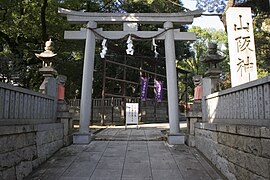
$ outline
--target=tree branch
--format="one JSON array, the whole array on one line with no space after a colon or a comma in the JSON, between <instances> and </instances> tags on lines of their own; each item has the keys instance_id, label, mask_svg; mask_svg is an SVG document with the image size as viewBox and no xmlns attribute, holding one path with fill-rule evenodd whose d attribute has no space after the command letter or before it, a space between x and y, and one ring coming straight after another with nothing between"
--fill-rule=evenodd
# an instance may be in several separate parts
<instances>
[{"instance_id":1,"label":"tree branch","mask_svg":"<svg viewBox=\"0 0 270 180\"><path fill-rule=\"evenodd\" d=\"M100 7L98 11L102 11L100 10L104 9L114 1L112 0L109 1L101 7Z\"/></svg>"},{"instance_id":2,"label":"tree branch","mask_svg":"<svg viewBox=\"0 0 270 180\"><path fill-rule=\"evenodd\" d=\"M4 22L6 19L7 12L7 8L0 8L0 11L4 11L3 16L2 14L2 18L0 22Z\"/></svg>"},{"instance_id":3,"label":"tree branch","mask_svg":"<svg viewBox=\"0 0 270 180\"><path fill-rule=\"evenodd\" d=\"M168 0L168 1L177 6L182 7L181 5L170 0Z\"/></svg>"},{"instance_id":4,"label":"tree branch","mask_svg":"<svg viewBox=\"0 0 270 180\"><path fill-rule=\"evenodd\" d=\"M10 50L15 54L19 54L18 47L17 49L18 45L16 42L17 41L12 40L7 34L1 31L0 32L0 41L1 39L4 40L8 45Z\"/></svg>"},{"instance_id":5,"label":"tree branch","mask_svg":"<svg viewBox=\"0 0 270 180\"><path fill-rule=\"evenodd\" d=\"M0 32L0 39L4 39L2 40L6 41L6 43L10 45L11 44L11 40L9 36L3 32L1 30Z\"/></svg>"},{"instance_id":6,"label":"tree branch","mask_svg":"<svg viewBox=\"0 0 270 180\"><path fill-rule=\"evenodd\" d=\"M46 9L48 5L48 4L47 0L43 0L43 3L41 7L41 18L42 34L42 40L45 42L48 38L47 32L46 21Z\"/></svg>"}]
</instances>

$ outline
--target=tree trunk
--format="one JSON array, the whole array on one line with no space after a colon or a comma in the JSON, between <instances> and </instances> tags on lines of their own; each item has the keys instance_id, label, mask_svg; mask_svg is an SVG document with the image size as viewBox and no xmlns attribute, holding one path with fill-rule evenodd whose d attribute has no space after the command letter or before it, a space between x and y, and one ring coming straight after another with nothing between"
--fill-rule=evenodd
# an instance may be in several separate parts
<instances>
[{"instance_id":1,"label":"tree trunk","mask_svg":"<svg viewBox=\"0 0 270 180\"><path fill-rule=\"evenodd\" d=\"M48 39L47 31L46 22L46 9L48 5L48 4L47 0L43 0L43 3L41 7L41 18L42 34L42 38L43 42L46 42Z\"/></svg>"}]
</instances>

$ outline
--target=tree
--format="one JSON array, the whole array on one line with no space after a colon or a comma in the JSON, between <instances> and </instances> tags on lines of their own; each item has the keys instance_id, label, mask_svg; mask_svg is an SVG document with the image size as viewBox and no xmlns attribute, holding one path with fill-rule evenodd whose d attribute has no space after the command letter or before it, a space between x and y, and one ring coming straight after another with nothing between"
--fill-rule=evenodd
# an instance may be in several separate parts
<instances>
[{"instance_id":1,"label":"tree","mask_svg":"<svg viewBox=\"0 0 270 180\"><path fill-rule=\"evenodd\" d=\"M61 7L73 10L81 11L102 12L178 12L183 10L182 6L175 0L166 1L164 0L150 1L110 0L100 0L96 1L82 0L73 1L73 0L54 1L42 0L16 0L12 1L6 0L2 0L0 6L0 69L0 80L7 82L15 81L14 76L17 76L16 80L21 86L37 90L42 81L41 74L37 71L41 66L41 61L36 58L35 54L44 51L44 42L51 38L54 43L54 51L57 55L54 64L55 68L59 74L67 75L68 79L66 85L67 98L73 98L76 90L80 90L81 84L82 64L84 49L84 42L76 41L68 41L63 39L63 34L65 30L78 30L82 25L70 25L66 20L57 13L57 8ZM109 43L109 53L114 54L121 54L125 53L125 40L120 40ZM140 42L136 50L139 55L153 56L151 49L151 40L144 42ZM101 76L94 76L94 97L98 97L98 92L100 92ZM97 75L100 71L102 61L99 56L96 56L95 67ZM149 25L150 26L140 26L140 28L147 30L158 27ZM104 25L104 28L116 29L121 27L115 25L109 27ZM96 54L99 54L100 50L97 45ZM137 76L132 74L131 76Z\"/></svg>"},{"instance_id":2,"label":"tree","mask_svg":"<svg viewBox=\"0 0 270 180\"><path fill-rule=\"evenodd\" d=\"M203 29L197 26L193 26L192 28L187 31L196 33L197 40L192 43L190 43L190 50L192 54L190 57L181 59L178 62L179 67L187 70L193 73L193 74L202 75L206 70L204 65L200 62L200 57L201 59L202 55L206 54L208 47L208 42L213 42L217 43L219 48L217 49L221 49L221 53L227 55L227 46L226 48L227 42L227 37L224 31L220 30L210 29Z\"/></svg>"},{"instance_id":3,"label":"tree","mask_svg":"<svg viewBox=\"0 0 270 180\"><path fill-rule=\"evenodd\" d=\"M75 67L68 65L71 61L78 60L78 54L82 54L84 44L80 42L74 42L64 41L63 36L64 29L75 29L79 26L72 26L63 18L57 12L59 6L66 7L71 7L75 10L81 10L83 9L91 11L90 7L97 11L99 7L96 2L95 4L90 1L81 0L77 1L64 0L66 1L52 1L44 0L40 1L36 0L31 1L23 0L16 0L12 1L4 0L4 3L2 0L0 7L0 15L1 19L0 28L0 80L6 82L16 81L21 86L37 90L42 81L42 78L38 71L41 65L41 61L36 58L35 54L44 51L44 43L51 38L54 43L54 51L58 54L53 64L55 65L58 72L67 75L75 69L69 69L64 72L62 69L67 69L64 67L67 63L68 68ZM59 66L60 63L63 66ZM68 75L72 76L73 74Z\"/></svg>"},{"instance_id":4,"label":"tree","mask_svg":"<svg viewBox=\"0 0 270 180\"><path fill-rule=\"evenodd\" d=\"M196 0L197 2L196 7L210 13L221 13L226 12L226 10L230 7L236 6L251 7L253 11L255 9L261 12L269 12L269 0L259 0L261 1L255 0Z\"/></svg>"},{"instance_id":5,"label":"tree","mask_svg":"<svg viewBox=\"0 0 270 180\"><path fill-rule=\"evenodd\" d=\"M220 54L225 55L227 56L226 60L221 63L220 64L221 68L224 73L224 77L228 77L229 75L228 54L227 41L227 37L225 32L221 30L209 29L203 29L199 27L194 26L187 31L196 33L197 40L191 43L190 44L190 48L191 56L186 58L185 57L181 57L177 61L177 66L182 69L184 69L190 72L191 72L191 76L196 75L201 75L203 76L207 69L206 65L201 62L200 58L207 53L208 48L208 44L209 42L213 42L217 43L219 51ZM193 82L190 78L189 83L190 90L189 88L188 90L188 94L192 95L193 94L194 84L193 86ZM180 89L185 89L184 84L180 82L179 87L180 85ZM184 80L185 77L183 75L179 78ZM223 88L228 87L227 81ZM185 93L181 95L182 96L186 95L185 94Z\"/></svg>"},{"instance_id":6,"label":"tree","mask_svg":"<svg viewBox=\"0 0 270 180\"><path fill-rule=\"evenodd\" d=\"M228 0L196 0L197 2L196 6L199 10L200 9L204 10L210 13L220 13L224 12Z\"/></svg>"},{"instance_id":7,"label":"tree","mask_svg":"<svg viewBox=\"0 0 270 180\"><path fill-rule=\"evenodd\" d=\"M209 12L214 12L215 8L211 7L212 4L218 5L218 3L227 4L225 8L222 5L221 11L215 11L219 13L223 12L224 13L219 15L221 18L226 30L226 22L225 18L226 12L229 7L251 7L252 12L253 14L255 43L256 49L257 64L258 74L259 77L263 77L270 73L270 67L270 58L269 60L270 54L269 45L270 25L270 21L269 0L259 0L261 1L253 0L224 0L222 1L212 0L212 3L209 3L209 1L202 1L197 0L197 7L205 10Z\"/></svg>"},{"instance_id":8,"label":"tree","mask_svg":"<svg viewBox=\"0 0 270 180\"><path fill-rule=\"evenodd\" d=\"M133 66L137 66L140 61L137 57L153 57L154 60L154 55L151 49L151 45L152 39L147 40L143 41L132 41L135 48L135 53L133 57L129 56L126 56L126 39L119 39L121 40L108 41L108 55L110 55L109 59L114 58L114 61L124 62L125 55L128 60L133 60L129 65ZM161 12L178 12L183 10L184 8L175 1L170 1L170 2L162 0L154 1L143 1L141 0L137 1L128 0L124 1L121 1L119 6L122 11L130 13L136 12L137 13L147 13L154 12L152 13ZM134 96L139 96L140 87L132 84L128 84L126 94ZM121 90L121 83L113 83L106 80L107 86L107 92L115 92L115 88L119 93ZM113 77L118 77L122 75L122 70L117 68L113 66L110 66L107 71L107 75ZM157 30L158 28L162 28L162 25L149 25L139 24L139 29L144 31L151 30ZM139 74L135 72L129 72L128 77L130 81L139 82ZM164 47L163 42L158 42L159 48L160 57L164 57ZM101 75L94 79L94 86L97 86L101 84L102 80L100 79ZM145 66L143 66L153 70L154 68L154 64L145 62ZM96 64L96 68L103 66L99 64L103 61L98 59L100 57L95 57L97 58ZM109 26L109 28L120 28L115 25L113 26ZM186 49L182 44L178 44L182 49ZM103 29L108 29L108 26L103 25ZM186 27L181 27L183 31L186 31ZM97 69L97 73L103 71ZM95 95L96 97L101 95L101 93ZM180 54L179 50L177 53ZM172 2L177 3L173 4Z\"/></svg>"},{"instance_id":9,"label":"tree","mask_svg":"<svg viewBox=\"0 0 270 180\"><path fill-rule=\"evenodd\" d=\"M38 47L40 42L41 41L34 37L39 37L39 39L42 39L39 32L39 27L35 24L42 24L38 22L39 17L38 16L38 11L41 4L40 2L35 2L31 3L27 1L5 1L1 6L2 17L2 21L0 25L0 39L2 46L0 54L1 56L1 67L5 68L8 61L9 68L5 71L0 71L6 73L2 75L6 81L10 81L15 72L19 79L21 85L28 87L28 83L30 80L29 74L33 73L31 65L36 63L37 61L33 56L33 50L36 50Z\"/></svg>"},{"instance_id":10,"label":"tree","mask_svg":"<svg viewBox=\"0 0 270 180\"><path fill-rule=\"evenodd\" d=\"M122 8L127 12L150 13L165 13L176 12L180 12L184 10L183 4L178 1L180 0L171 0L167 1L163 0L123 0L122 3Z\"/></svg>"}]
</instances>

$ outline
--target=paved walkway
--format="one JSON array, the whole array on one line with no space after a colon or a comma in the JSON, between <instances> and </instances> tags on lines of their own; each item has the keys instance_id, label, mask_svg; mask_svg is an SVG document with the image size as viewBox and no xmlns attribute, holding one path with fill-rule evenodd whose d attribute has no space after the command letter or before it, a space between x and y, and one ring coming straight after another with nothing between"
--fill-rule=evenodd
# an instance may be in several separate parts
<instances>
[{"instance_id":1,"label":"paved walkway","mask_svg":"<svg viewBox=\"0 0 270 180\"><path fill-rule=\"evenodd\" d=\"M206 180L217 179L223 179L207 162L196 149L183 145L177 145L173 146L169 145L164 141L165 137L166 128L148 128L142 127L138 129L134 129L107 128L97 134L95 140L88 145L73 145L63 148L59 151L45 163L29 176L25 179L38 180L38 179L47 180L130 180L197 180L202 179Z\"/></svg>"}]
</instances>

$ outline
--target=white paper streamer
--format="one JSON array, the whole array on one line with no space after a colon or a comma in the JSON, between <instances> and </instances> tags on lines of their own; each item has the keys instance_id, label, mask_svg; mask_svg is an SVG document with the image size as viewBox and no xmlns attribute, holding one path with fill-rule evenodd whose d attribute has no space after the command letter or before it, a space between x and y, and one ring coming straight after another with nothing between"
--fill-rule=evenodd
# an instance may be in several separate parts
<instances>
[{"instance_id":1,"label":"white paper streamer","mask_svg":"<svg viewBox=\"0 0 270 180\"><path fill-rule=\"evenodd\" d=\"M153 37L152 42L152 44L154 48L155 58L157 58L159 54L157 51L157 44L155 43L155 39Z\"/></svg>"},{"instance_id":2,"label":"white paper streamer","mask_svg":"<svg viewBox=\"0 0 270 180\"><path fill-rule=\"evenodd\" d=\"M102 50L100 54L101 58L105 58L106 52L107 54L107 49L106 45L107 39L103 39L101 46L102 44Z\"/></svg>"},{"instance_id":3,"label":"white paper streamer","mask_svg":"<svg viewBox=\"0 0 270 180\"><path fill-rule=\"evenodd\" d=\"M131 36L129 36L127 42L126 41L127 45L127 48L126 53L132 55L133 55L134 51L132 41Z\"/></svg>"}]
</instances>

